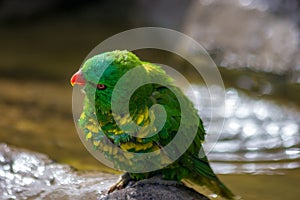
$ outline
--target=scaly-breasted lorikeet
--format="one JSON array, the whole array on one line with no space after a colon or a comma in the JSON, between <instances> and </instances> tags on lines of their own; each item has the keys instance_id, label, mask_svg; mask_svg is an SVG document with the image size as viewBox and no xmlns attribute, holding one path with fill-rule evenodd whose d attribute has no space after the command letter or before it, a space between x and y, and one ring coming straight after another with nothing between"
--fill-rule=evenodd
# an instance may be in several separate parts
<instances>
[{"instance_id":1,"label":"scaly-breasted lorikeet","mask_svg":"<svg viewBox=\"0 0 300 200\"><path fill-rule=\"evenodd\" d=\"M126 169L127 166L137 169L150 165L156 166L168 161L168 155L140 160L127 152L142 153L157 152L172 141L176 135L180 126L183 108L188 114L188 119L182 126L185 130L183 134L181 144L176 146L173 152L176 153L176 148L184 145L187 139L192 139L186 151L176 160L161 169L153 171L138 173L129 173L129 177L134 180L139 180L148 178L157 175L161 175L164 179L180 181L183 179L198 185L205 186L215 193L229 199L235 197L232 193L216 176L210 166L206 157L199 158L198 154L202 147L201 143L204 141L205 131L201 120L191 101L183 94L179 88L174 85L171 77L167 75L161 67L151 63L142 61L134 54L126 50L122 51L116 50L117 51L106 52L95 56L87 60L82 67L71 79L71 85L75 84L82 85L85 96L83 110L79 120L79 126L84 132L86 140L89 140L93 145L95 150L99 150L120 169ZM118 85L118 91L117 102L128 100L129 114L117 114L112 111L113 92L120 79L128 72L136 67L140 68L133 78L125 79L122 85ZM151 107L156 104L158 104L164 107L166 116L163 127L157 127L151 121L159 118ZM136 88L129 98L126 89L132 83L141 81L146 79L148 84L142 85ZM130 130L131 120L139 127L132 135L132 129L130 133L125 130ZM190 134L189 130L194 126L197 120L195 136ZM125 151L125 153L120 153L120 150ZM178 97L182 100L179 102ZM108 144L113 143L115 146ZM156 134L151 134L156 131Z\"/></svg>"}]
</instances>

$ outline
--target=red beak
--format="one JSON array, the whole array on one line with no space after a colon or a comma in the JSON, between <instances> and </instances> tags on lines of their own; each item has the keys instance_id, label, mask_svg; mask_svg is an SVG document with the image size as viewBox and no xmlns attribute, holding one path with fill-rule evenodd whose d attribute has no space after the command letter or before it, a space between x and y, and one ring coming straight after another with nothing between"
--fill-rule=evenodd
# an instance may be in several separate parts
<instances>
[{"instance_id":1,"label":"red beak","mask_svg":"<svg viewBox=\"0 0 300 200\"><path fill-rule=\"evenodd\" d=\"M84 78L82 73L80 72L82 71L79 71L75 73L72 77L70 81L72 86L76 85L74 84L81 85L85 85L86 81Z\"/></svg>"}]
</instances>

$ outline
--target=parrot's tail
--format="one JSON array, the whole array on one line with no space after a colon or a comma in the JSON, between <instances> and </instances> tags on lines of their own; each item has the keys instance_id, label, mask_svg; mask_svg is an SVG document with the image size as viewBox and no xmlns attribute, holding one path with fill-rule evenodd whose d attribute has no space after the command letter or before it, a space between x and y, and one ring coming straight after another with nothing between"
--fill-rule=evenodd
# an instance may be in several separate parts
<instances>
[{"instance_id":1,"label":"parrot's tail","mask_svg":"<svg viewBox=\"0 0 300 200\"><path fill-rule=\"evenodd\" d=\"M195 184L199 186L204 186L212 192L217 195L219 195L224 198L229 199L231 200L236 199L235 195L222 183L214 173L210 166L206 157L202 158L198 158L192 155L183 155L182 159L182 165L183 165L191 171L191 175L190 173L182 182L196 190L197 190L197 187L192 187L196 185Z\"/></svg>"}]
</instances>

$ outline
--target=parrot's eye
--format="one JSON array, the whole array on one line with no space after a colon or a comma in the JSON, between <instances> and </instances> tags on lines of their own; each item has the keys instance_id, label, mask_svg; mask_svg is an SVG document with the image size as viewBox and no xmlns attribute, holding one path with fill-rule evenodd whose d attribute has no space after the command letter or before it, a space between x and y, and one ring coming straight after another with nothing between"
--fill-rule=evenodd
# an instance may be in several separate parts
<instances>
[{"instance_id":1,"label":"parrot's eye","mask_svg":"<svg viewBox=\"0 0 300 200\"><path fill-rule=\"evenodd\" d=\"M106 85L102 84L97 84L97 89L102 90L106 89Z\"/></svg>"}]
</instances>

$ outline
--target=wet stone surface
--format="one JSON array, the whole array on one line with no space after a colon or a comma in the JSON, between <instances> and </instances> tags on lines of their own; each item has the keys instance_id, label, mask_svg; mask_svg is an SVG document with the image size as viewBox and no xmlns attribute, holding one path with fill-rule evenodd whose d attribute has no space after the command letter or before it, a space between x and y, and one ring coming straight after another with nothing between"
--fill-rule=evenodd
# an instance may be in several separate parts
<instances>
[{"instance_id":1,"label":"wet stone surface","mask_svg":"<svg viewBox=\"0 0 300 200\"><path fill-rule=\"evenodd\" d=\"M104 191L112 185L119 177L115 175L96 172L78 172L69 166L67 165L58 164L49 159L46 155L32 152L22 149L12 148L5 144L0 144L0 199L79 199L96 199L101 196L101 191Z\"/></svg>"}]
</instances>

